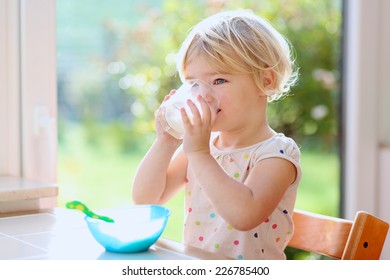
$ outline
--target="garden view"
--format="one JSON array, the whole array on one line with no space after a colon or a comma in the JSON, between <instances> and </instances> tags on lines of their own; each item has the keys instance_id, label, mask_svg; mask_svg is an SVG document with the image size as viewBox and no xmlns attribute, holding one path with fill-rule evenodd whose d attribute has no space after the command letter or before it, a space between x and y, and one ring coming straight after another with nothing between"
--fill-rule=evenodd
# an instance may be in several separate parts
<instances>
[{"instance_id":1,"label":"garden view","mask_svg":"<svg viewBox=\"0 0 390 280\"><path fill-rule=\"evenodd\" d=\"M92 0L57 0L58 128L58 180L60 187L59 206L63 207L68 200L79 199L95 209L114 207L132 204L131 194L132 180L138 164L154 139L154 114L165 95L173 88L181 84L174 65L174 55L191 27L203 18L219 11L241 8L249 9L269 20L294 45L296 61L300 71L299 81L286 98L269 104L269 120L274 129L294 138L301 147L303 177L298 193L297 208L338 217L340 196L340 170L338 150L338 114L340 87L339 67L341 48L341 0L308 1L304 0L206 0L190 1L168 0L164 1L154 0L131 1L123 0L100 1ZM180 241L183 217L183 192L167 205L173 212L165 232L164 237ZM299 252L291 252L291 258L299 258Z\"/></svg>"}]
</instances>

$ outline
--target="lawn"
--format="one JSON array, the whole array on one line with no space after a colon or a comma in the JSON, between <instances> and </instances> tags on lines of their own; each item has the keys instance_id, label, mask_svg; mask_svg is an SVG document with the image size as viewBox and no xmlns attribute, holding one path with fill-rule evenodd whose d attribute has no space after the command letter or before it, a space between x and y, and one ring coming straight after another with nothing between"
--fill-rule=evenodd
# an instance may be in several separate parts
<instances>
[{"instance_id":1,"label":"lawn","mask_svg":"<svg viewBox=\"0 0 390 280\"><path fill-rule=\"evenodd\" d=\"M91 142L86 140L80 127L74 127L67 130L66 136L59 141L58 160L58 178L60 189L58 201L59 207L63 207L67 201L75 199L81 200L95 210L132 204L131 193L132 178L143 155L143 152L126 153L121 151L120 146L102 137L101 141ZM338 216L339 194L339 166L337 154L305 151L303 146L301 162L303 173L302 182L299 189L296 207L301 209L334 216ZM177 241L181 240L184 210L183 205L183 191L166 205L173 211L163 236Z\"/></svg>"}]
</instances>

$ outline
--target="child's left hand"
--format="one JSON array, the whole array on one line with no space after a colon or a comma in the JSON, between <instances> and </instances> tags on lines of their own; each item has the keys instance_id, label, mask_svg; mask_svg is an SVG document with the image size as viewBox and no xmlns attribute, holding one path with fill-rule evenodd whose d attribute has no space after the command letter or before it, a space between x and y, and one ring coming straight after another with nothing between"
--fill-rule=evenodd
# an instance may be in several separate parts
<instances>
[{"instance_id":1,"label":"child's left hand","mask_svg":"<svg viewBox=\"0 0 390 280\"><path fill-rule=\"evenodd\" d=\"M185 131L183 139L183 149L188 158L189 157L194 154L210 154L210 146L209 144L212 126L215 118L216 113L212 111L210 107L203 97L199 95L198 100L201 106L202 112L202 116L197 107L191 100L187 100L187 103L193 115L192 123L184 108L180 110L183 121Z\"/></svg>"}]
</instances>

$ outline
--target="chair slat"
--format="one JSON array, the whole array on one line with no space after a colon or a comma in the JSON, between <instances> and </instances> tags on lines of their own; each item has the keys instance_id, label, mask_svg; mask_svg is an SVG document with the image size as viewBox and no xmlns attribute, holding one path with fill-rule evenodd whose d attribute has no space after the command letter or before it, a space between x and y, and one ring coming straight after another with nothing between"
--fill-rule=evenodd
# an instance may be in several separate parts
<instances>
[{"instance_id":1,"label":"chair slat","mask_svg":"<svg viewBox=\"0 0 390 280\"><path fill-rule=\"evenodd\" d=\"M352 222L345 220L328 216L316 214L299 210L295 210L293 214L294 226L294 233L292 238L289 243L289 246L303 250L324 255L333 258L341 258L352 226Z\"/></svg>"},{"instance_id":2,"label":"chair slat","mask_svg":"<svg viewBox=\"0 0 390 280\"><path fill-rule=\"evenodd\" d=\"M288 246L299 249L323 255L337 259L379 259L387 234L389 228L389 224L366 212L362 211L357 213L354 221L322 215L300 210L295 210L293 214L294 228L294 233L290 241Z\"/></svg>"}]
</instances>

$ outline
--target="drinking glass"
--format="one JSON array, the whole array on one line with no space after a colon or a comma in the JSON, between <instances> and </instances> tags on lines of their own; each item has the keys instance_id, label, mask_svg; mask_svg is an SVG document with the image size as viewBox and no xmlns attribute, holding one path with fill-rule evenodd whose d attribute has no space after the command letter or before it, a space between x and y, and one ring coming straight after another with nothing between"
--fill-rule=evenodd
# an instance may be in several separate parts
<instances>
[{"instance_id":1,"label":"drinking glass","mask_svg":"<svg viewBox=\"0 0 390 280\"><path fill-rule=\"evenodd\" d=\"M172 135L174 137L178 139L182 139L184 132L184 127L180 111L181 108L185 108L186 112L191 120L193 116L190 109L186 103L188 99L192 100L202 115L202 110L200 104L197 100L197 96L201 95L209 105L211 109L217 111L219 104L219 100L217 95L212 87L208 84L200 80L195 80L195 81L183 83L175 93L162 103L159 110L164 109L165 111L159 120L163 127L165 131Z\"/></svg>"}]
</instances>

